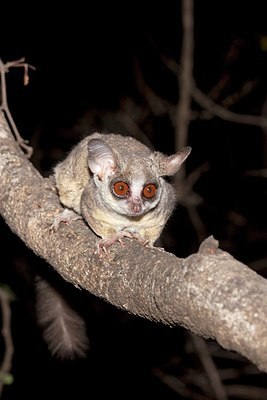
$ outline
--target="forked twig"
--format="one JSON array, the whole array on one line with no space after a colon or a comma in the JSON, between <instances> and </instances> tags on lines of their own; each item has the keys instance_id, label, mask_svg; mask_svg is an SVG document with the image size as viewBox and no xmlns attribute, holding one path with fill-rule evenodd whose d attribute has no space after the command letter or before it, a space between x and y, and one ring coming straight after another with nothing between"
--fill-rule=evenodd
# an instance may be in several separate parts
<instances>
[{"instance_id":1,"label":"forked twig","mask_svg":"<svg viewBox=\"0 0 267 400\"><path fill-rule=\"evenodd\" d=\"M29 81L28 68L34 69L36 68L26 63L24 58L17 60L5 63L4 64L0 57L0 70L1 92L1 102L0 109L4 112L8 122L16 139L18 143L25 151L27 157L30 158L33 151L32 147L27 144L27 141L22 138L15 123L11 113L9 109L7 98L6 74L9 70L9 68L14 67L24 67L24 77L23 79L25 87Z\"/></svg>"}]
</instances>

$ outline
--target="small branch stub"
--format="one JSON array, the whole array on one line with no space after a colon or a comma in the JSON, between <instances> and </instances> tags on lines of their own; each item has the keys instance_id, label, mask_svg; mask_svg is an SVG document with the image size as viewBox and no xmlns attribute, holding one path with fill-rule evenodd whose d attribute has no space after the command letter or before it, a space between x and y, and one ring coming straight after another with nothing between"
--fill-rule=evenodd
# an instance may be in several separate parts
<instances>
[{"instance_id":1,"label":"small branch stub","mask_svg":"<svg viewBox=\"0 0 267 400\"><path fill-rule=\"evenodd\" d=\"M216 240L212 235L210 236L202 242L199 248L199 253L204 254L215 254L217 251L219 247L219 242L220 241Z\"/></svg>"}]
</instances>

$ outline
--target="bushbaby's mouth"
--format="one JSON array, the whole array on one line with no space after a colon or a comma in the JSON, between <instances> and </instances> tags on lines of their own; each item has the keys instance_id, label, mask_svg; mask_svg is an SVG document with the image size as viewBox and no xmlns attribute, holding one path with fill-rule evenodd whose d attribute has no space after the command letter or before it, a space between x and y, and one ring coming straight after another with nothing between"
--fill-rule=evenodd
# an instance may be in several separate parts
<instances>
[{"instance_id":1,"label":"bushbaby's mouth","mask_svg":"<svg viewBox=\"0 0 267 400\"><path fill-rule=\"evenodd\" d=\"M116 210L116 211L118 214L128 218L139 219L145 214L146 214L147 210L146 212L143 207L139 210L136 211L131 209L128 205L127 207L120 208L120 210Z\"/></svg>"}]
</instances>

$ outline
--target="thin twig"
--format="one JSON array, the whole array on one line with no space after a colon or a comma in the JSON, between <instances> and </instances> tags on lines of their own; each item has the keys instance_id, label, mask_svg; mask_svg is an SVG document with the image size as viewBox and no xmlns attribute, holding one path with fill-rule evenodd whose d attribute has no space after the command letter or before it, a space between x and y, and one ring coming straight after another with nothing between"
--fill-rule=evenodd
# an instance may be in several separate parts
<instances>
[{"instance_id":1,"label":"thin twig","mask_svg":"<svg viewBox=\"0 0 267 400\"><path fill-rule=\"evenodd\" d=\"M200 394L195 391L195 392L189 388L189 386L182 382L182 380L172 375L164 373L161 369L157 368L156 367L153 371L153 375L158 379L164 384L171 389L176 393L185 398L192 400L212 400L211 398L206 395L204 395Z\"/></svg>"},{"instance_id":2,"label":"thin twig","mask_svg":"<svg viewBox=\"0 0 267 400\"><path fill-rule=\"evenodd\" d=\"M165 100L156 94L150 87L146 82L144 76L143 72L138 61L135 58L134 63L134 70L137 87L140 93L143 97L147 103L152 113L157 117L161 117L161 116L169 113L169 108L171 105Z\"/></svg>"},{"instance_id":3,"label":"thin twig","mask_svg":"<svg viewBox=\"0 0 267 400\"><path fill-rule=\"evenodd\" d=\"M7 98L6 75L10 67L24 67L24 85L27 85L29 80L28 73L28 67L34 69L34 67L29 65L24 62L24 58L4 64L0 57L0 66L1 88L1 102L0 109L4 112L8 122L16 139L18 143L25 151L27 157L30 158L33 152L33 148L27 145L27 141L22 138L15 123L11 113L9 109Z\"/></svg>"},{"instance_id":4,"label":"thin twig","mask_svg":"<svg viewBox=\"0 0 267 400\"><path fill-rule=\"evenodd\" d=\"M251 399L256 400L266 400L267 398L267 389L262 387L258 387L246 385L226 385L226 390L228 394L232 398L237 398L251 400Z\"/></svg>"},{"instance_id":5,"label":"thin twig","mask_svg":"<svg viewBox=\"0 0 267 400\"><path fill-rule=\"evenodd\" d=\"M116 112L115 117L127 130L132 136L139 140L147 140L145 133L142 130L132 117L123 110L120 110Z\"/></svg>"},{"instance_id":6,"label":"thin twig","mask_svg":"<svg viewBox=\"0 0 267 400\"><path fill-rule=\"evenodd\" d=\"M2 377L9 374L11 369L12 363L12 359L14 350L11 332L11 321L10 298L10 294L6 291L0 288L0 297L2 316L2 335L4 342L5 350L3 360L0 369ZM5 383L4 379L0 379L0 396L1 396Z\"/></svg>"},{"instance_id":7,"label":"thin twig","mask_svg":"<svg viewBox=\"0 0 267 400\"><path fill-rule=\"evenodd\" d=\"M224 98L221 102L221 106L227 109L228 109L250 93L251 93L254 88L258 85L259 81L258 79L253 79L255 80L251 80L244 82L240 90Z\"/></svg>"},{"instance_id":8,"label":"thin twig","mask_svg":"<svg viewBox=\"0 0 267 400\"><path fill-rule=\"evenodd\" d=\"M189 334L192 340L195 348L208 377L213 390L217 400L227 400L228 398L225 388L222 383L219 373L209 351L207 344L202 338L193 334Z\"/></svg>"},{"instance_id":9,"label":"thin twig","mask_svg":"<svg viewBox=\"0 0 267 400\"><path fill-rule=\"evenodd\" d=\"M267 168L263 168L263 169L252 170L248 170L246 173L247 177L248 176L260 177L267 178Z\"/></svg>"},{"instance_id":10,"label":"thin twig","mask_svg":"<svg viewBox=\"0 0 267 400\"><path fill-rule=\"evenodd\" d=\"M253 115L247 114L242 114L236 113L226 109L220 105L214 102L209 96L205 94L199 89L197 87L193 81L191 88L191 91L194 101L200 105L206 112L201 114L203 118L207 119L216 117L236 123L258 126L263 128L267 128L267 118L260 116ZM180 66L174 60L169 58L166 55L161 57L166 66L167 66L176 76L180 69Z\"/></svg>"},{"instance_id":11,"label":"thin twig","mask_svg":"<svg viewBox=\"0 0 267 400\"><path fill-rule=\"evenodd\" d=\"M218 104L214 103L210 98L195 86L192 90L192 95L195 101L200 105L209 112L206 114L206 118L210 117L212 118L216 116L224 120L230 121L232 122L258 126L263 128L263 127L267 128L267 120L265 117L253 115L236 113L226 109Z\"/></svg>"}]
</instances>

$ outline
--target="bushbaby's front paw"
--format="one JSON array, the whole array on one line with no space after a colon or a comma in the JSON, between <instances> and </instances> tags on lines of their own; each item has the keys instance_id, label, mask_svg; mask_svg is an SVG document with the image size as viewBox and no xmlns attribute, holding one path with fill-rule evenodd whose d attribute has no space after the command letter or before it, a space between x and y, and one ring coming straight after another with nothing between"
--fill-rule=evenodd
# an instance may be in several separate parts
<instances>
[{"instance_id":1,"label":"bushbaby's front paw","mask_svg":"<svg viewBox=\"0 0 267 400\"><path fill-rule=\"evenodd\" d=\"M139 241L138 242L144 246L148 246L148 241L139 236L138 234L132 233L126 230L122 230L109 237L103 238L97 243L97 247L95 251L95 255L96 254L101 258L107 257L108 255L108 250L110 246L116 242L119 242L124 247L123 240L121 240L125 237L130 238L134 238Z\"/></svg>"},{"instance_id":2,"label":"bushbaby's front paw","mask_svg":"<svg viewBox=\"0 0 267 400\"><path fill-rule=\"evenodd\" d=\"M78 214L72 210L65 208L64 210L55 217L52 225L51 226L51 230L55 230L54 231L58 230L60 223L69 223L75 220L82 219L82 217Z\"/></svg>"}]
</instances>

